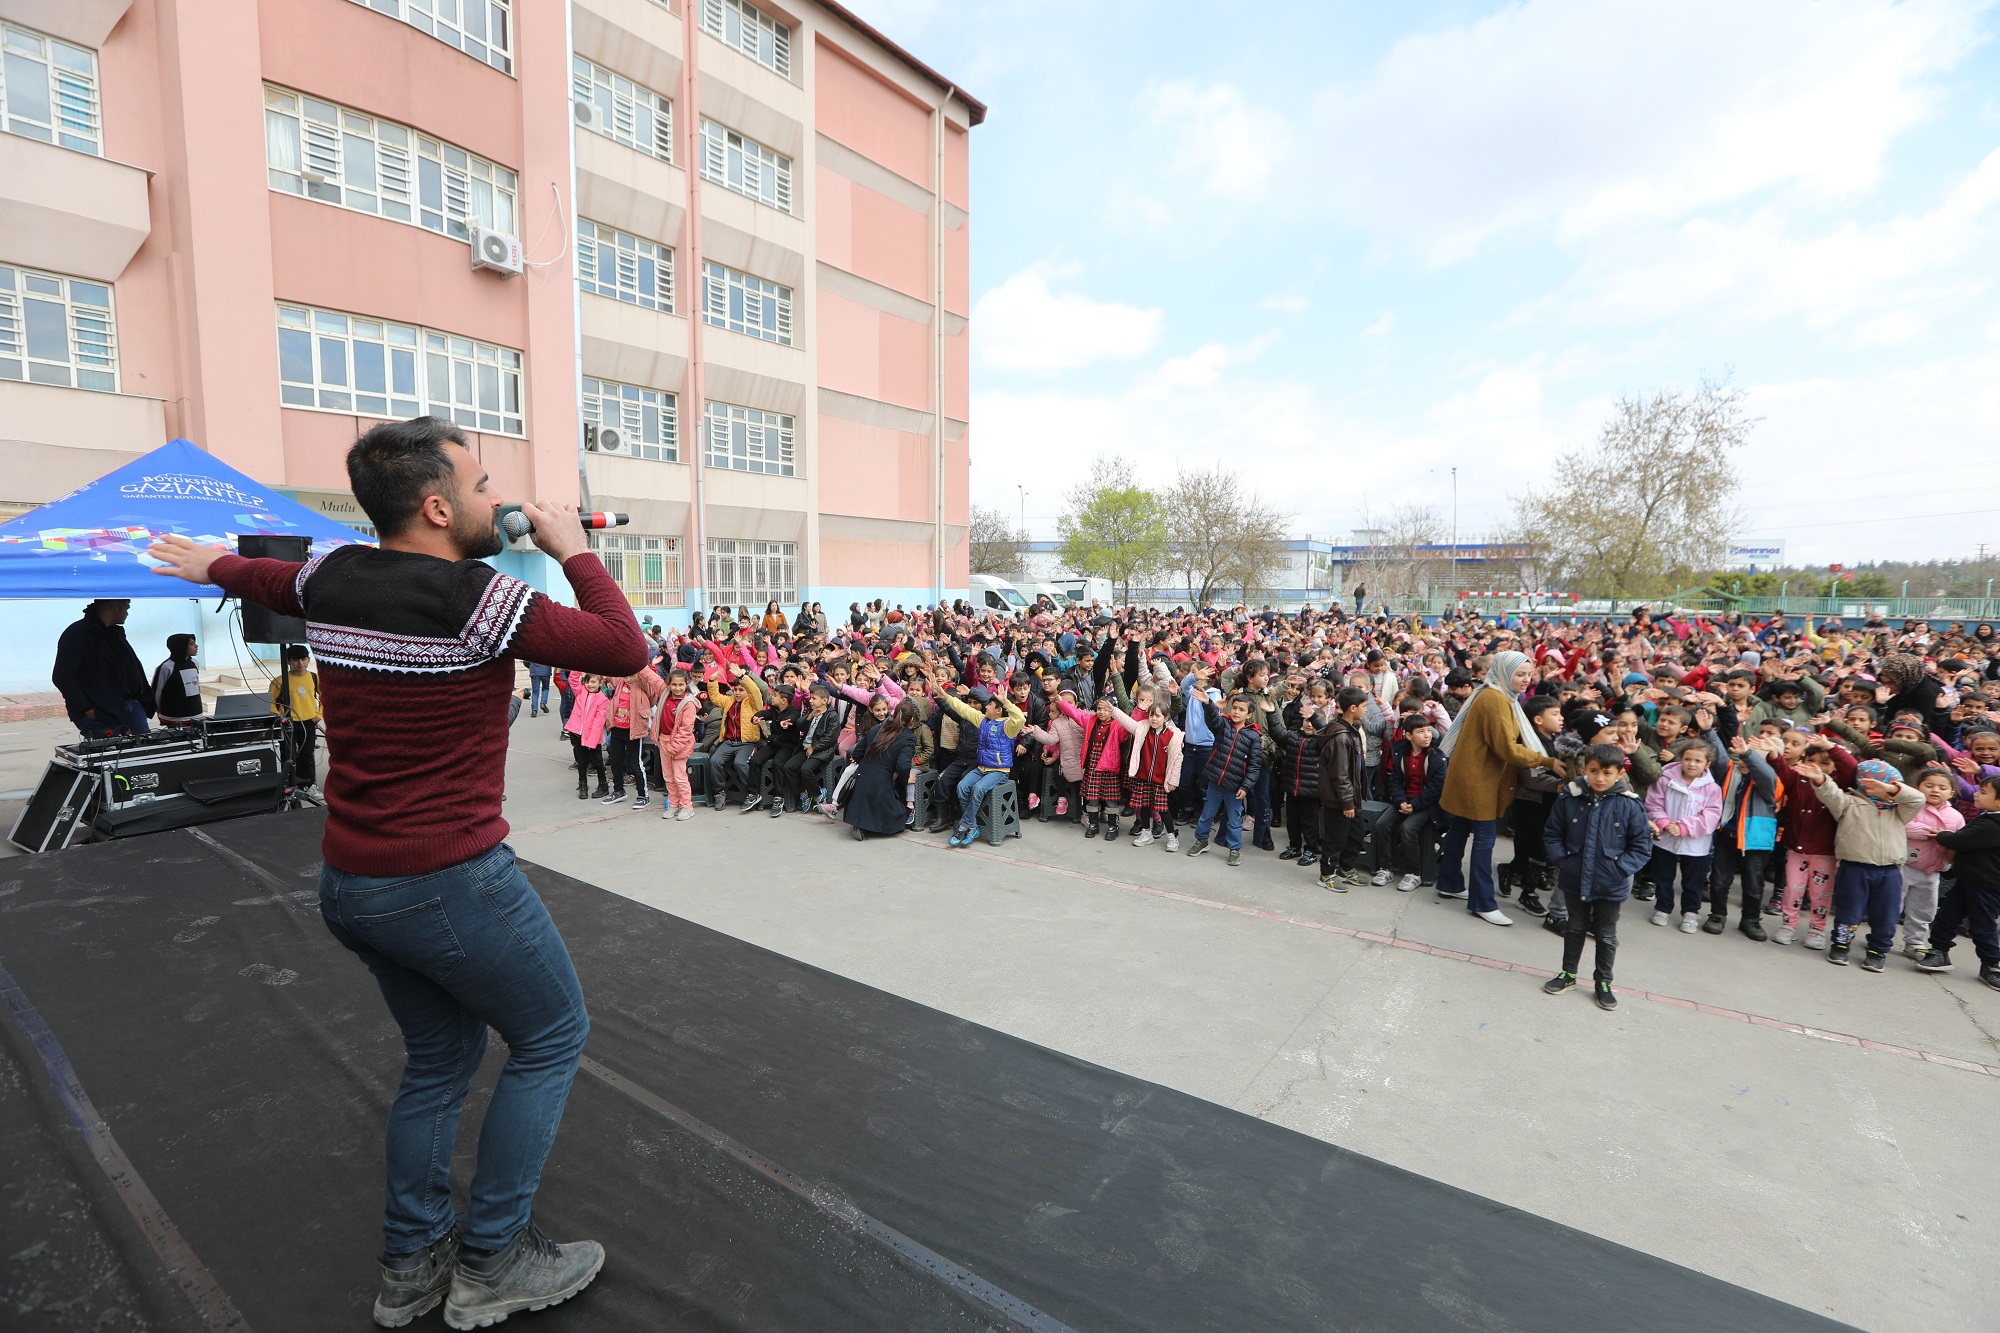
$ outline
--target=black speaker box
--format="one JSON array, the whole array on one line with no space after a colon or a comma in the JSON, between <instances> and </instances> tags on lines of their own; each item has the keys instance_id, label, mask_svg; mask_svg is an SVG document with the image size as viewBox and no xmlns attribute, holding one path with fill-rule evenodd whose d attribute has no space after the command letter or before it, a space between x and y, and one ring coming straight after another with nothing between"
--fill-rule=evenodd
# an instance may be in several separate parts
<instances>
[{"instance_id":1,"label":"black speaker box","mask_svg":"<svg viewBox=\"0 0 2000 1333\"><path fill-rule=\"evenodd\" d=\"M245 643L278 644L302 643L306 641L307 626L302 619L279 615L260 605L245 600L242 605L243 614L242 629ZM246 558L267 558L302 563L309 558L310 541L302 536L244 534L237 537L238 554Z\"/></svg>"}]
</instances>

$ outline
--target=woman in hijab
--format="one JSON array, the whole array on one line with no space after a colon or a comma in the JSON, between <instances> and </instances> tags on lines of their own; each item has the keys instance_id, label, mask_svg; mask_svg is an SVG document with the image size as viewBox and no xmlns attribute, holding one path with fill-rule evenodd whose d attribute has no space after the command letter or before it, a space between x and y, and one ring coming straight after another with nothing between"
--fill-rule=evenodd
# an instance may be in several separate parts
<instances>
[{"instance_id":1,"label":"woman in hijab","mask_svg":"<svg viewBox=\"0 0 2000 1333\"><path fill-rule=\"evenodd\" d=\"M1468 897L1463 857L1469 836L1472 845L1468 910L1494 925L1509 926L1513 921L1497 910L1492 858L1498 820L1513 799L1518 773L1523 769L1549 767L1560 777L1567 776L1563 764L1547 751L1520 704L1519 695L1532 683L1535 669L1531 659L1516 650L1495 653L1482 684L1460 710L1439 746L1448 763L1440 806L1449 818L1439 869L1438 892L1440 899Z\"/></svg>"},{"instance_id":2,"label":"woman in hijab","mask_svg":"<svg viewBox=\"0 0 2000 1333\"><path fill-rule=\"evenodd\" d=\"M1898 713L1907 710L1921 713L1926 731L1949 735L1952 729L1951 714L1957 696L1927 672L1921 659L1910 653L1895 653L1885 658L1879 667L1878 678L1889 691L1890 697L1880 714L1885 721L1894 719Z\"/></svg>"}]
</instances>

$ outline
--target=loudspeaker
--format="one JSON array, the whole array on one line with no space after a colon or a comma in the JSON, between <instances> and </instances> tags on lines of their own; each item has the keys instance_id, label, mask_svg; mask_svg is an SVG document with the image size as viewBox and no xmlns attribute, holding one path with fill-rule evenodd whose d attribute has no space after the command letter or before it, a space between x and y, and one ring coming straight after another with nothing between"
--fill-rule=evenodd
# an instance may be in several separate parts
<instances>
[{"instance_id":1,"label":"loudspeaker","mask_svg":"<svg viewBox=\"0 0 2000 1333\"><path fill-rule=\"evenodd\" d=\"M279 615L260 605L245 600L242 604L243 617L242 626L243 638L246 643L279 644L306 642L307 626L302 619ZM238 554L246 558L266 558L302 563L309 559L310 541L302 536L247 534L237 537Z\"/></svg>"}]
</instances>

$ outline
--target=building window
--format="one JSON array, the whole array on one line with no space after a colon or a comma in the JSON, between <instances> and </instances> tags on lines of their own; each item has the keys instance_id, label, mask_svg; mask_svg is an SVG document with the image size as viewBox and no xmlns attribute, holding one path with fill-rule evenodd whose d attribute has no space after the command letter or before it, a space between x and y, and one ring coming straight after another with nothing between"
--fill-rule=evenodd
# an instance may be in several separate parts
<instances>
[{"instance_id":1,"label":"building window","mask_svg":"<svg viewBox=\"0 0 2000 1333\"><path fill-rule=\"evenodd\" d=\"M703 320L707 324L788 346L792 345L792 290L707 260L703 265Z\"/></svg>"},{"instance_id":2,"label":"building window","mask_svg":"<svg viewBox=\"0 0 2000 1333\"><path fill-rule=\"evenodd\" d=\"M678 461L677 400L673 393L584 377L582 381L582 420L587 426L618 429L626 452L636 457L672 462Z\"/></svg>"},{"instance_id":3,"label":"building window","mask_svg":"<svg viewBox=\"0 0 2000 1333\"><path fill-rule=\"evenodd\" d=\"M578 272L582 290L670 314L673 306L673 249L586 219L579 222L578 249Z\"/></svg>"},{"instance_id":4,"label":"building window","mask_svg":"<svg viewBox=\"0 0 2000 1333\"><path fill-rule=\"evenodd\" d=\"M102 154L100 113L95 53L8 23L0 23L0 121L8 132L94 155Z\"/></svg>"},{"instance_id":5,"label":"building window","mask_svg":"<svg viewBox=\"0 0 2000 1333\"><path fill-rule=\"evenodd\" d=\"M700 124L703 141L702 173L704 178L788 213L792 211L792 160L770 148L702 117Z\"/></svg>"},{"instance_id":6,"label":"building window","mask_svg":"<svg viewBox=\"0 0 2000 1333\"><path fill-rule=\"evenodd\" d=\"M637 534L593 531L588 534L590 549L596 552L611 577L619 586L634 608L666 608L684 606L681 545L679 538Z\"/></svg>"},{"instance_id":7,"label":"building window","mask_svg":"<svg viewBox=\"0 0 2000 1333\"><path fill-rule=\"evenodd\" d=\"M792 416L711 401L706 405L704 462L705 466L788 477L795 475L795 422Z\"/></svg>"},{"instance_id":8,"label":"building window","mask_svg":"<svg viewBox=\"0 0 2000 1333\"><path fill-rule=\"evenodd\" d=\"M522 356L518 351L412 325L363 318L325 310L283 305L278 307L281 401L286 406L396 419L427 412L472 430L522 436Z\"/></svg>"},{"instance_id":9,"label":"building window","mask_svg":"<svg viewBox=\"0 0 2000 1333\"><path fill-rule=\"evenodd\" d=\"M783 605L797 603L797 543L753 541L730 539L711 539L706 542L708 584L707 593L710 604L758 605L774 600Z\"/></svg>"},{"instance_id":10,"label":"building window","mask_svg":"<svg viewBox=\"0 0 2000 1333\"><path fill-rule=\"evenodd\" d=\"M0 265L0 378L113 392L118 391L115 326L111 288L108 284Z\"/></svg>"},{"instance_id":11,"label":"building window","mask_svg":"<svg viewBox=\"0 0 2000 1333\"><path fill-rule=\"evenodd\" d=\"M359 4L405 22L506 73L512 73L511 40L511 18L509 0L353 0Z\"/></svg>"},{"instance_id":12,"label":"building window","mask_svg":"<svg viewBox=\"0 0 2000 1333\"><path fill-rule=\"evenodd\" d=\"M783 77L790 78L790 28L741 0L700 0L702 28L728 45L764 65Z\"/></svg>"},{"instance_id":13,"label":"building window","mask_svg":"<svg viewBox=\"0 0 2000 1333\"><path fill-rule=\"evenodd\" d=\"M660 94L582 58L573 57L573 97L578 106L578 122L589 129L663 161L672 162L671 102Z\"/></svg>"},{"instance_id":14,"label":"building window","mask_svg":"<svg viewBox=\"0 0 2000 1333\"><path fill-rule=\"evenodd\" d=\"M358 113L300 93L269 86L264 90L268 178L273 189L415 225L467 241L472 225L518 236L515 172L401 125Z\"/></svg>"}]
</instances>

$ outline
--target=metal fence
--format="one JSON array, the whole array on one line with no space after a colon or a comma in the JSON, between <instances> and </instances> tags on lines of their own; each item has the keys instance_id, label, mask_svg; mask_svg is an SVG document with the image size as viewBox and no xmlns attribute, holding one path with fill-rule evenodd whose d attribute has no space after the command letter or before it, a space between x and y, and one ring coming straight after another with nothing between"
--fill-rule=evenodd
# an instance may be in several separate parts
<instances>
[{"instance_id":1,"label":"metal fence","mask_svg":"<svg viewBox=\"0 0 2000 1333\"><path fill-rule=\"evenodd\" d=\"M1629 617L1640 606L1657 616L1671 611L1686 615L1738 614L1758 619L1781 615L1795 621L1836 619L1853 624L1875 616L1898 625L1907 620L1929 621L1934 625L1991 621L2000 626L2000 598L1827 598L1805 597L1721 599L1709 598L1674 598L1554 600L1490 598L1476 600L1453 597L1369 598L1366 613L1434 618L1468 606L1484 619L1524 615L1555 620ZM1247 601L1254 611L1266 605L1290 613L1306 603L1323 610L1335 604L1334 595L1322 591L1308 596L1297 590L1281 590ZM1185 595L1173 596L1174 589L1133 589L1134 603L1160 609L1191 604ZM1339 604L1351 613L1351 600ZM1218 599L1219 607L1236 604Z\"/></svg>"}]
</instances>

